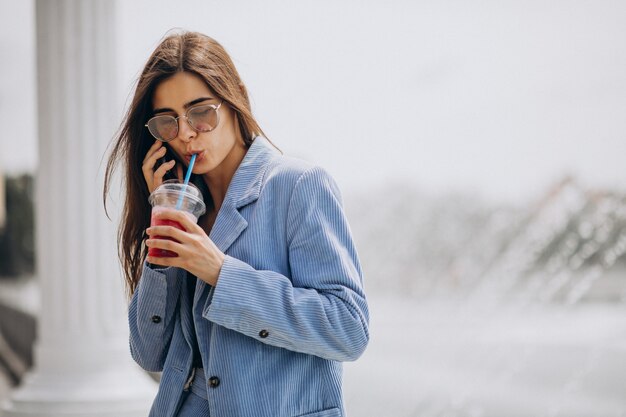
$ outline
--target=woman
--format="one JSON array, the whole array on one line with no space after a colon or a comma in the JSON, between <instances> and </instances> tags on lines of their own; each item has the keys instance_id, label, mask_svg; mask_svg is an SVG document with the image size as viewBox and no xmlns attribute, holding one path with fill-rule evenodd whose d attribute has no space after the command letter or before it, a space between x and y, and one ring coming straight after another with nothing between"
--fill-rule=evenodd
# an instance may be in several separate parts
<instances>
[{"instance_id":1,"label":"woman","mask_svg":"<svg viewBox=\"0 0 626 417\"><path fill-rule=\"evenodd\" d=\"M247 92L229 56L215 40L201 34L184 32L166 37L149 59L139 79L133 99L107 165L105 196L117 160L125 161L126 197L120 230L120 254L131 299L129 308L130 354L143 369L162 373L159 389L149 416L290 417L294 416L325 417L344 416L341 381L343 361L357 360L368 343L368 308L362 285L361 270L336 184L323 169L282 155L269 143L252 115ZM208 211L196 224L176 210L164 211L161 218L180 222L185 231L169 226L150 226L148 195L175 171L180 179L193 153L198 156L193 167L193 180L203 192ZM174 251L178 257L164 258L146 256L148 247ZM179 242L153 238L157 236L171 237Z\"/></svg>"}]
</instances>

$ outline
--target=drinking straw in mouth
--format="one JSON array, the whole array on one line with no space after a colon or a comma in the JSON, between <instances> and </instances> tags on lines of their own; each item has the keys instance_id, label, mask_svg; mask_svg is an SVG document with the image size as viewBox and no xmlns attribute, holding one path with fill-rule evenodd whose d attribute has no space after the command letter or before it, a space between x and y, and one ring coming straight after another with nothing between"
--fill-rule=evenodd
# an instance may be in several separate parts
<instances>
[{"instance_id":1,"label":"drinking straw in mouth","mask_svg":"<svg viewBox=\"0 0 626 417\"><path fill-rule=\"evenodd\" d=\"M180 210L182 206L184 195L185 192L190 179L190 178L196 158L197 154L193 154L191 157L186 174L184 180L184 186L181 192L177 202L176 209Z\"/></svg>"}]
</instances>

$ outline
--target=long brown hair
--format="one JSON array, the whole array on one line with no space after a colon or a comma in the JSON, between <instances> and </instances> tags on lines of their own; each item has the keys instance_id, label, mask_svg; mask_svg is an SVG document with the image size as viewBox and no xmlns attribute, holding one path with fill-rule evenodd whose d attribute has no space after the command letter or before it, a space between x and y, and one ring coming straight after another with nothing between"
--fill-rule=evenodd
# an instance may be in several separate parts
<instances>
[{"instance_id":1,"label":"long brown hair","mask_svg":"<svg viewBox=\"0 0 626 417\"><path fill-rule=\"evenodd\" d=\"M179 32L167 35L157 47L148 60L138 80L132 101L113 143L113 147L108 159L105 173L103 199L106 212L106 202L112 176L121 160L125 171L125 200L118 235L119 257L123 268L128 294L132 296L137 286L141 275L143 261L147 253L147 248L144 243L145 230L150 224L150 206L148 202L149 191L141 169L143 160L154 140L144 125L152 113L152 100L155 89L160 82L179 72L187 72L199 75L207 84L234 112L245 143L248 148L257 135L265 136L252 114L248 94L231 59L223 47L213 39L198 32Z\"/></svg>"}]
</instances>

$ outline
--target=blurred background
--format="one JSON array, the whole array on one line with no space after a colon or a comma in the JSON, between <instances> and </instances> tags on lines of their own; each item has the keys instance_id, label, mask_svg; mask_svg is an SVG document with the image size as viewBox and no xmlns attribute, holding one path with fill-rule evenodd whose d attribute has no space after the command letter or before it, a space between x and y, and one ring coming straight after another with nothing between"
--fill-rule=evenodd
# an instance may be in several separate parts
<instances>
[{"instance_id":1,"label":"blurred background","mask_svg":"<svg viewBox=\"0 0 626 417\"><path fill-rule=\"evenodd\" d=\"M363 266L372 315L370 347L359 361L346 364L345 391L349 416L626 416L626 178L626 2L568 0L430 1L277 1L250 2L111 0L115 5L115 88L111 92L115 122L105 136L110 140L122 118L135 81L147 57L170 28L202 31L218 40L231 55L251 95L254 112L264 131L287 154L310 160L328 169L339 183ZM34 224L35 176L40 163L38 129L35 1L0 0L0 126L0 369L3 375L0 398L7 398L31 364L40 294Z\"/></svg>"}]
</instances>

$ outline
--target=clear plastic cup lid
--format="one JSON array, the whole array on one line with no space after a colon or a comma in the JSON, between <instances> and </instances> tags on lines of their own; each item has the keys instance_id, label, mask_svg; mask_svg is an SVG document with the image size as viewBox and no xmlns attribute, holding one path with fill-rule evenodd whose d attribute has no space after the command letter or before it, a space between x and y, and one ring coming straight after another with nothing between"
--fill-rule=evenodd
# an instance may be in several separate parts
<instances>
[{"instance_id":1,"label":"clear plastic cup lid","mask_svg":"<svg viewBox=\"0 0 626 417\"><path fill-rule=\"evenodd\" d=\"M149 195L149 202L153 207L157 206L176 207L180 203L182 210L193 213L196 217L200 217L206 210L201 191L194 185L190 183L185 184L179 180L166 180ZM183 196L181 201L181 195Z\"/></svg>"}]
</instances>

